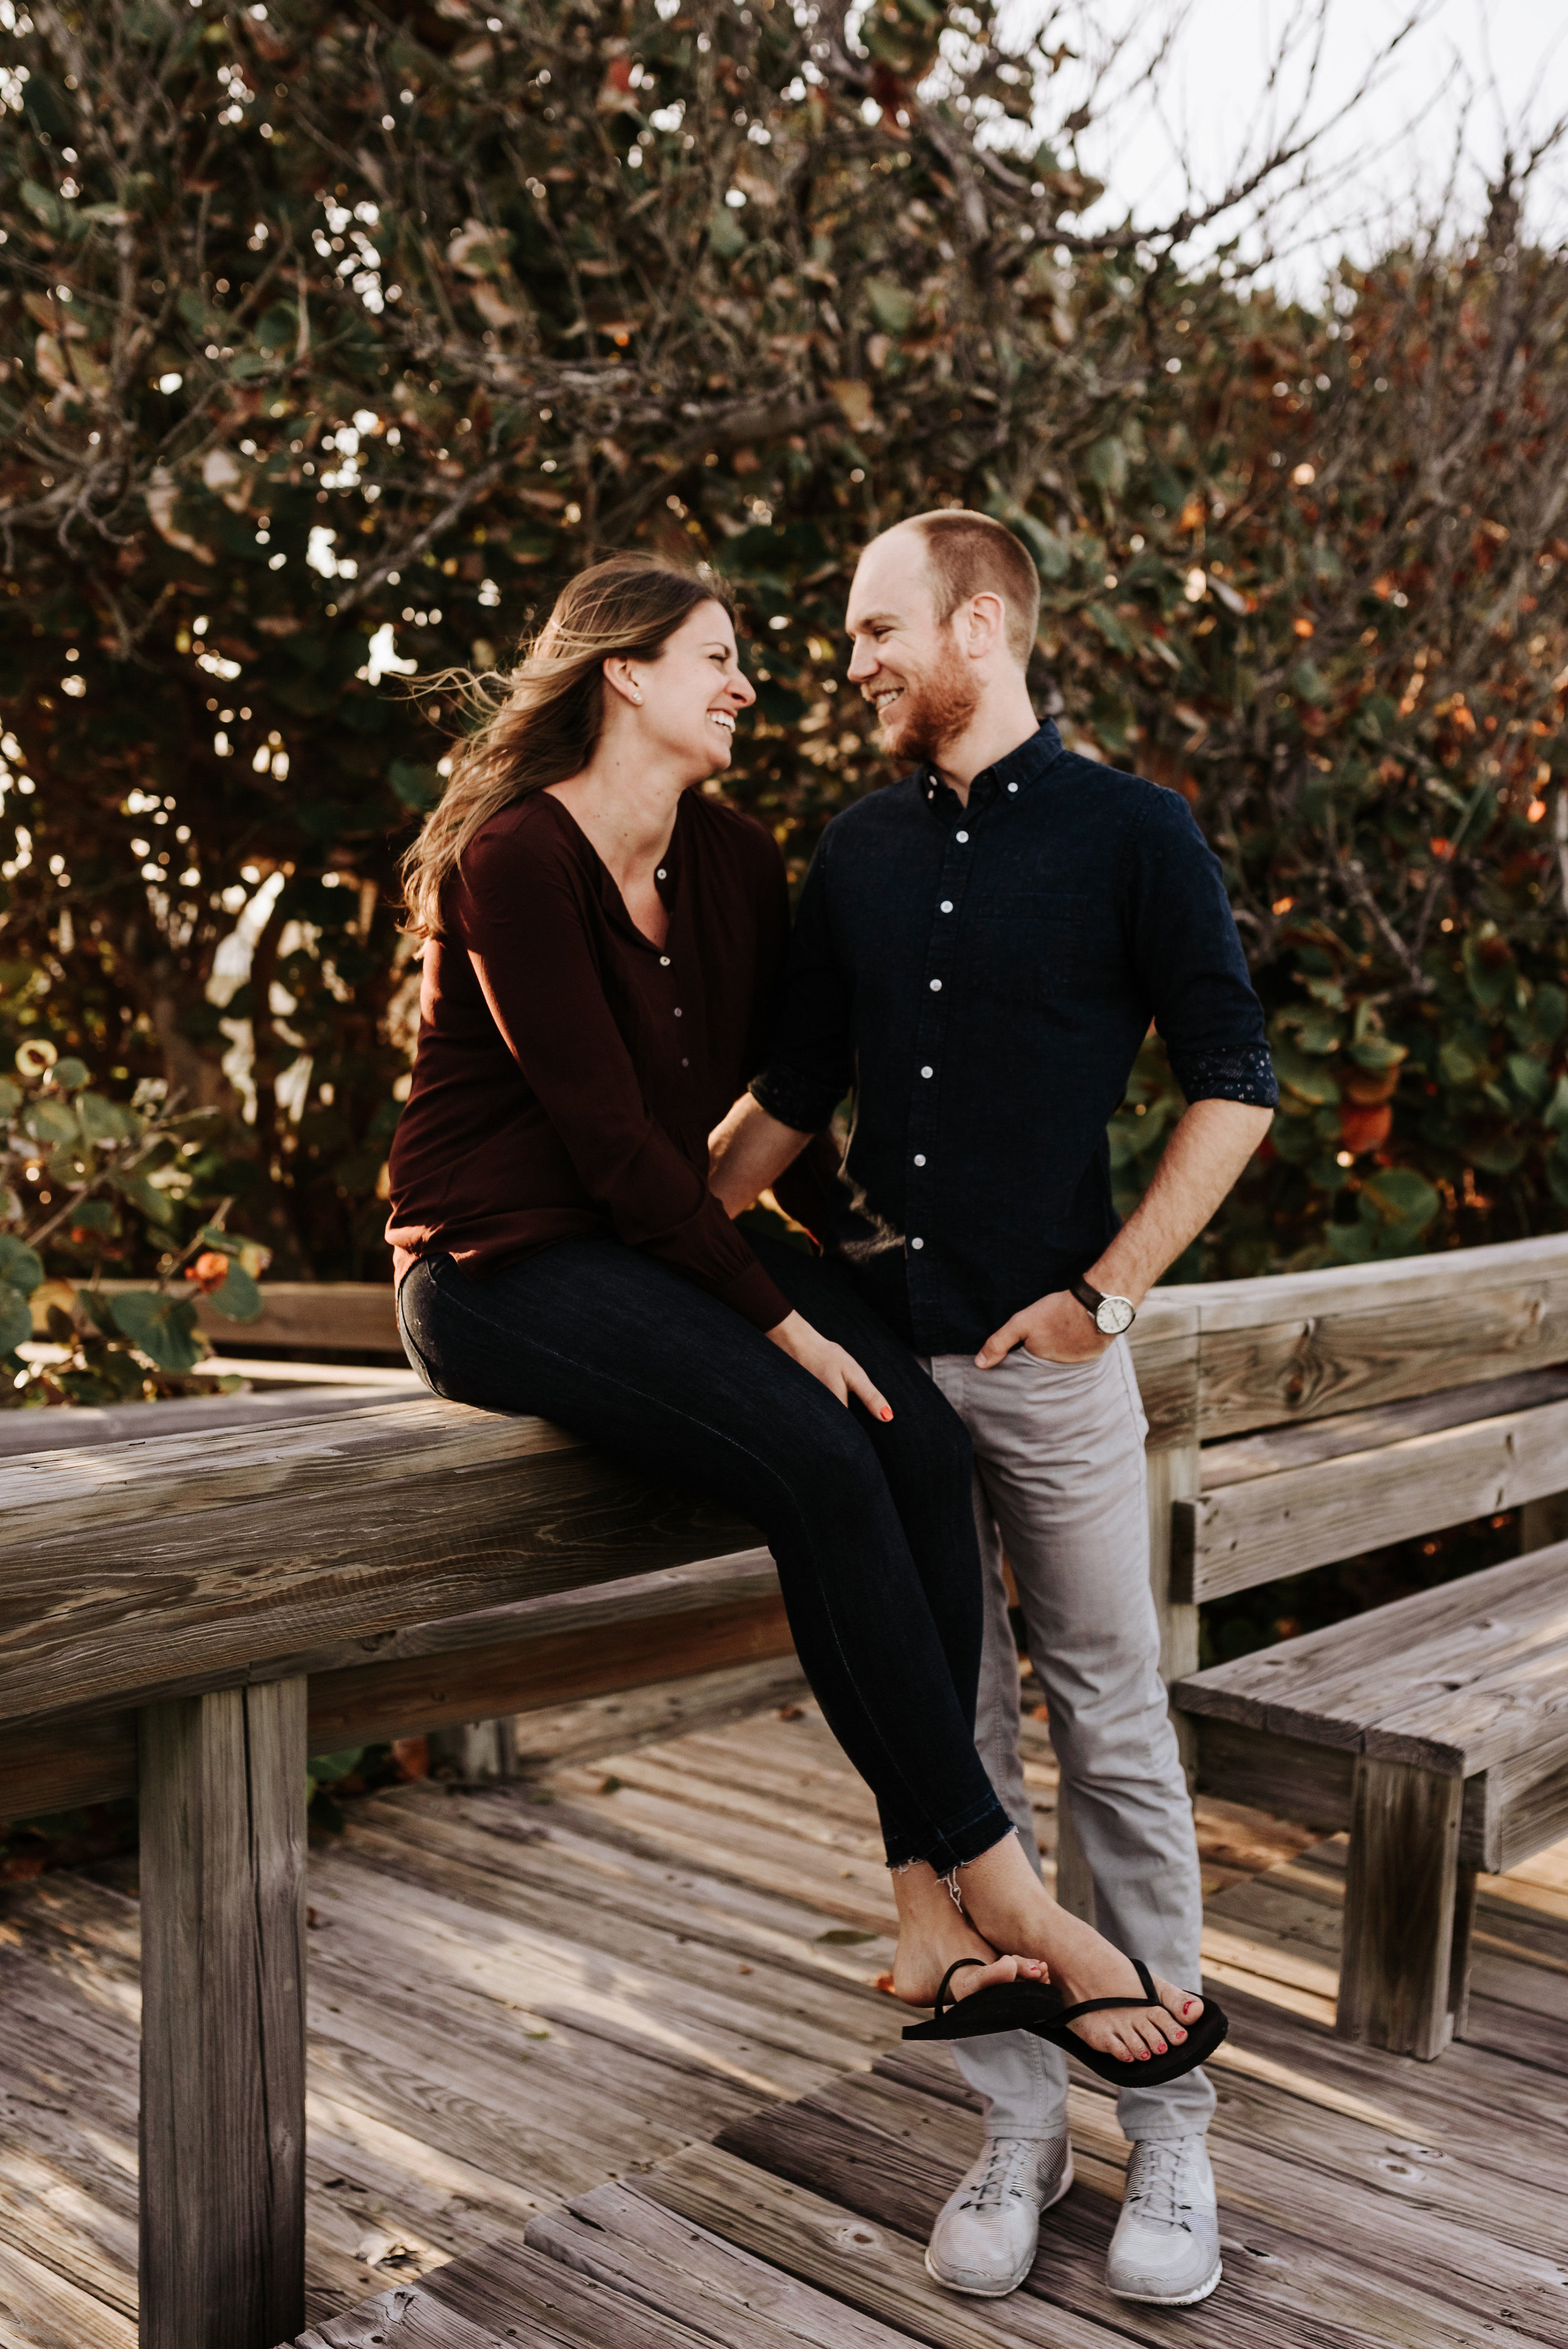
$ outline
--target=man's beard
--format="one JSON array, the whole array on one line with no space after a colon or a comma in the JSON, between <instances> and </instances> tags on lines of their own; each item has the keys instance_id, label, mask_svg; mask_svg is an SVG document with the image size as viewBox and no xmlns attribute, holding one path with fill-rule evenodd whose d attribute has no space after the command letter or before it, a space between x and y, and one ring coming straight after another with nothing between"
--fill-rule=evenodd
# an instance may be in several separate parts
<instances>
[{"instance_id":1,"label":"man's beard","mask_svg":"<svg viewBox=\"0 0 1568 2349\"><path fill-rule=\"evenodd\" d=\"M939 762L944 750L962 735L978 707L980 692L964 658L954 647L938 667L917 678L906 678L903 697L888 713L896 722L895 755L908 761Z\"/></svg>"}]
</instances>

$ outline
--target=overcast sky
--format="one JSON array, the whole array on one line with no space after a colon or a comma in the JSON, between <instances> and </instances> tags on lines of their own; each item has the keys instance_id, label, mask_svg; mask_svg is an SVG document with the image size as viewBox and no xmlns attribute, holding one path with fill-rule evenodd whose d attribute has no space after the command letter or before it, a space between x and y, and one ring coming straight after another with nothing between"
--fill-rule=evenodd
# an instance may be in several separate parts
<instances>
[{"instance_id":1,"label":"overcast sky","mask_svg":"<svg viewBox=\"0 0 1568 2349\"><path fill-rule=\"evenodd\" d=\"M1353 248L1373 226L1440 202L1461 138L1465 160L1454 186L1460 209L1475 218L1507 139L1528 145L1568 112L1568 0L1427 0L1419 24L1346 121L1328 132L1322 153L1331 179L1318 194L1287 207L1293 257L1283 268L1305 292L1349 236ZM1110 133L1086 133L1082 152L1111 191L1095 216L1154 221L1180 211L1185 189L1176 153L1184 147L1205 191L1217 191L1243 155L1259 156L1303 100L1309 50L1299 31L1316 16L1315 0L1091 0L1079 16L1106 37L1130 27L1132 37L1115 77L1127 86L1165 27L1180 16L1173 49L1160 75L1160 107L1137 93L1115 112ZM1367 85L1376 57L1410 15L1408 0L1328 0L1326 38L1306 120L1323 124ZM1532 208L1536 233L1568 236L1568 149L1542 171ZM1078 68L1068 66L1049 88L1047 119L1059 119L1073 101ZM1295 26L1297 41L1273 97L1267 88L1271 63ZM1042 21L1043 0L1015 0L1009 28Z\"/></svg>"}]
</instances>

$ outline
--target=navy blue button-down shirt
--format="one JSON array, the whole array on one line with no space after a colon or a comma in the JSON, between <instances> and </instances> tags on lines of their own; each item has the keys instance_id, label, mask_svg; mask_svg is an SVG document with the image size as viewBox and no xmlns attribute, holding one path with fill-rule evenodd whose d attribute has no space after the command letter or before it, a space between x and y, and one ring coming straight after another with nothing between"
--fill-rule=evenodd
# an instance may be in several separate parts
<instances>
[{"instance_id":1,"label":"navy blue button-down shirt","mask_svg":"<svg viewBox=\"0 0 1568 2349\"><path fill-rule=\"evenodd\" d=\"M802 889L779 1022L753 1094L783 1124L815 1133L852 1087L854 1118L838 1196L820 1217L824 1244L854 1268L866 1294L923 1353L974 1350L1016 1309L1068 1285L1097 1259L1116 1231L1106 1130L1152 1019L1185 1095L1274 1106L1278 1100L1263 1025L1218 863L1181 796L1068 751L1049 722L973 782L966 806L926 769L853 805L827 827Z\"/></svg>"}]
</instances>

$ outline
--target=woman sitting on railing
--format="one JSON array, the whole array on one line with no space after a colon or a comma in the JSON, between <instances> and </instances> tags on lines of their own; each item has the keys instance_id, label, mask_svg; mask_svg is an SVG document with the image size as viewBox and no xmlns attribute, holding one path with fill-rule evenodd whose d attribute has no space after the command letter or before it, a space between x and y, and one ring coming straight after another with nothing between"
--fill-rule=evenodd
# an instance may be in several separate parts
<instances>
[{"instance_id":1,"label":"woman sitting on railing","mask_svg":"<svg viewBox=\"0 0 1568 2349\"><path fill-rule=\"evenodd\" d=\"M734 1226L707 1186L708 1135L757 1068L789 923L783 861L766 827L698 788L730 764L737 719L756 698L739 666L731 614L718 583L650 556L624 554L573 579L500 699L457 752L449 784L405 864L410 932L425 941L420 1031L410 1094L392 1150L389 1240L397 1252L400 1326L411 1361L438 1395L491 1410L543 1414L648 1477L707 1493L760 1528L774 1555L799 1659L833 1732L876 1795L890 1868L935 1870L954 1889L902 1934L893 1979L899 1997L930 2006L958 1965L945 2032L1070 2026L1090 2060L1185 2070L1211 2033L1198 2001L1167 1983L1136 1996L1130 1961L1048 1898L1026 1860L972 1743L983 1619L967 1433L931 1381L830 1264ZM1065 2025L1068 2002L1103 1997L1112 2007Z\"/></svg>"}]
</instances>

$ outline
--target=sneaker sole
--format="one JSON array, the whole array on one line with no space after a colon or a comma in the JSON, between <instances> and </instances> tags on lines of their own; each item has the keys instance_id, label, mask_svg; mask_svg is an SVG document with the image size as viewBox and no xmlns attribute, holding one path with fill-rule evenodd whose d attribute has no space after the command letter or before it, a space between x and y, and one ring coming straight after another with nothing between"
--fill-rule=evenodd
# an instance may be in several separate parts
<instances>
[{"instance_id":1,"label":"sneaker sole","mask_svg":"<svg viewBox=\"0 0 1568 2349\"><path fill-rule=\"evenodd\" d=\"M994 2284L958 2283L943 2273L933 2264L928 2245L923 2255L924 2269L932 2279L944 2289L967 2296L991 2298L1006 2297L1018 2289L1032 2269L1037 2252L1032 2249L1028 2261L1008 2282ZM1070 2147L1065 2170L1058 2187L1047 2200L1041 2205L1041 2215L1059 2203L1074 2184L1074 2169ZM1212 2282L1205 2290L1213 2289Z\"/></svg>"},{"instance_id":2,"label":"sneaker sole","mask_svg":"<svg viewBox=\"0 0 1568 2349\"><path fill-rule=\"evenodd\" d=\"M1222 2260L1219 2260L1208 2278L1195 2289L1181 2293L1140 2292L1119 2290L1108 2282L1108 2287L1116 2296L1130 2302L1157 2306L1183 2307L1196 2304L1207 2299L1215 2291L1222 2277Z\"/></svg>"}]
</instances>

